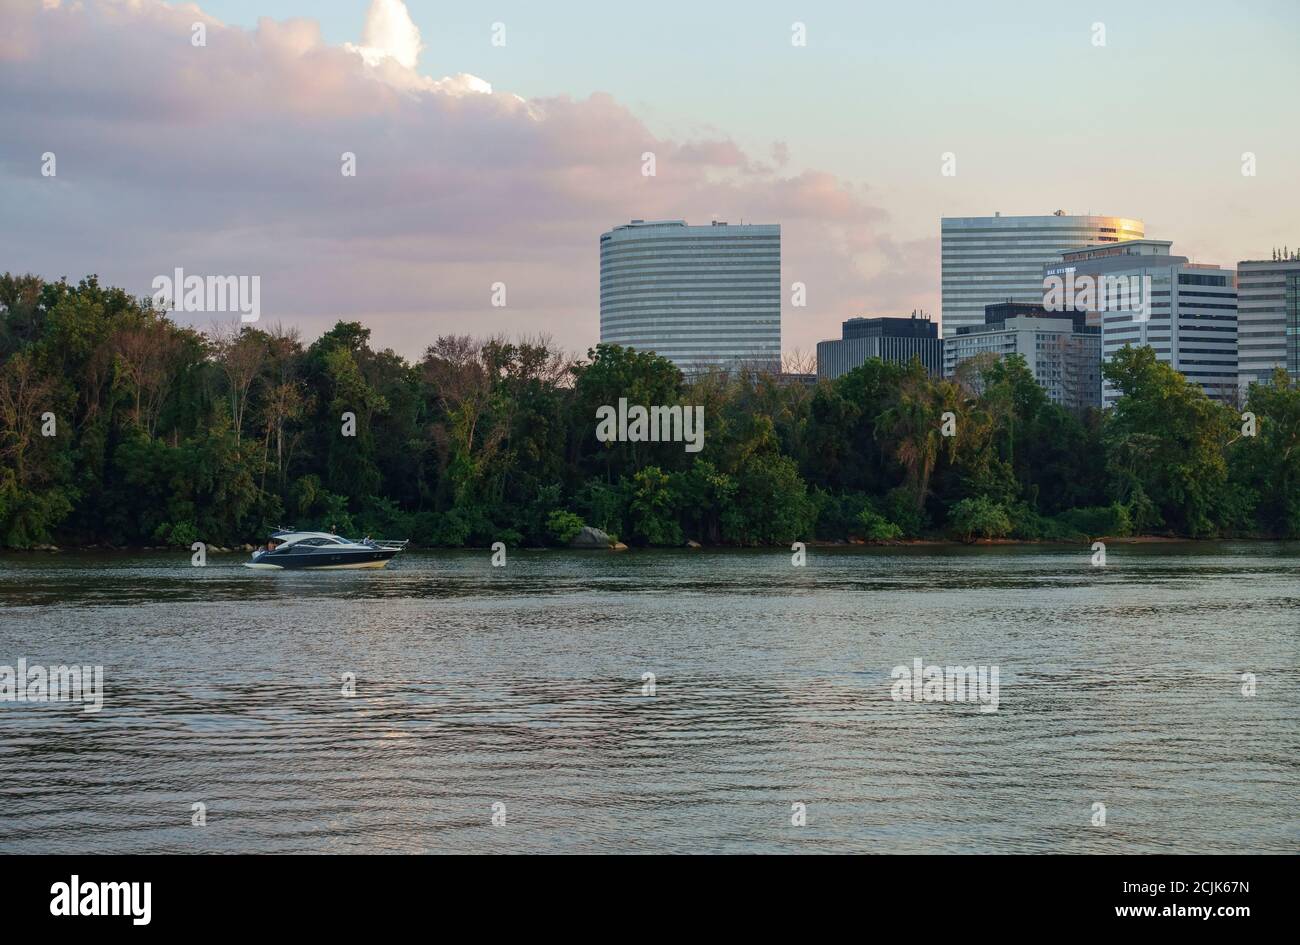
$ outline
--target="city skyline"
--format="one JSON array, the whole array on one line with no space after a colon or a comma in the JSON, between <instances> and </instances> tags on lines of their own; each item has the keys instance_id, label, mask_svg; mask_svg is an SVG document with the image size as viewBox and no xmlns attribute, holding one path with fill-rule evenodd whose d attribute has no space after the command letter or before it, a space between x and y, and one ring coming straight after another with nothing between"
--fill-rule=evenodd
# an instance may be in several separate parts
<instances>
[{"instance_id":1,"label":"city skyline","mask_svg":"<svg viewBox=\"0 0 1300 945\"><path fill-rule=\"evenodd\" d=\"M157 3L58 5L29 0L5 6L0 56L0 106L13 133L0 143L0 194L8 211L2 246L10 269L75 280L90 272L143 296L158 272L261 275L264 319L298 325L311 336L339 319L364 320L378 342L414 357L440 333L547 334L579 354L598 338L598 270L590 250L598 234L632 218L771 222L782 225L783 349L810 352L849 316L926 310L939 315L939 220L944 216L1124 213L1142 220L1151 236L1173 239L1191 259L1232 267L1287 243L1300 200L1290 184L1299 151L1295 129L1265 117L1281 113L1298 68L1280 54L1300 23L1294 8L1274 3L1226 18L1207 4L1180 8L1180 21L1112 5L1050 21L1020 3L982 11L860 13L812 6L803 14L760 3L745 14L669 6L648 24L586 4L544 14L513 3L482 17L433 3L374 3L324 7L284 0L211 0L194 12ZM1246 93L1214 80L1196 64L1212 48L1220 65L1249 64ZM1194 116L1224 104L1213 141L1194 133ZM1061 81L1008 82L1007 71L1042 71L1057 63ZM631 54L665 65L652 71L616 67ZM790 286L807 286L807 307L790 305ZM1013 40L996 37L1010 20L1026 28ZM937 55L919 62L913 50L924 37ZM342 154L354 154L356 177L339 174ZM206 24L206 46L191 45L194 22ZM58 156L57 176L42 176L45 153ZM1107 148L1078 148L1079 136L1092 133ZM491 304L497 282L508 290L504 308ZM642 174L647 151L658 159L654 176ZM1247 29L1250 51L1226 41ZM1255 157L1256 176L1242 175L1245 153ZM943 176L944 154L953 154L956 176ZM805 47L791 42L798 24L806 28ZM206 328L210 317L178 316Z\"/></svg>"}]
</instances>

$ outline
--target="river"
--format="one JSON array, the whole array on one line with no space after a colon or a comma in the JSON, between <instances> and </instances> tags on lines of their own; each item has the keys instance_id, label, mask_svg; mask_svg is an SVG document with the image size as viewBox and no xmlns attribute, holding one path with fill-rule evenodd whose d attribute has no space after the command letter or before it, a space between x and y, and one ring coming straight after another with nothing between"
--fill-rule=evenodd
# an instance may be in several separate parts
<instances>
[{"instance_id":1,"label":"river","mask_svg":"<svg viewBox=\"0 0 1300 945\"><path fill-rule=\"evenodd\" d=\"M498 569L487 552L405 552L386 571L278 573L242 569L243 555L214 554L194 568L187 553L44 553L0 555L0 666L103 666L103 709L65 702L0 701L0 853L416 852L1298 853L1300 845L1300 543L1112 544L1100 568L1086 546L808 548L806 567L792 567L790 551L513 551ZM971 702L894 700L892 669L922 664L997 668L997 711Z\"/></svg>"}]
</instances>

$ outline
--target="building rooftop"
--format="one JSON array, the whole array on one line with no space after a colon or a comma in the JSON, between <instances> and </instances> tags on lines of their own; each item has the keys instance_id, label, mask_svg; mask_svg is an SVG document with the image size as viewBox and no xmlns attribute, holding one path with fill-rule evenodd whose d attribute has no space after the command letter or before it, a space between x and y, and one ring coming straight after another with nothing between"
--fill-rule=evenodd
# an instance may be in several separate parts
<instances>
[{"instance_id":1,"label":"building rooftop","mask_svg":"<svg viewBox=\"0 0 1300 945\"><path fill-rule=\"evenodd\" d=\"M668 220L648 221L640 219L633 219L627 224L616 226L611 229L616 230L620 230L638 227L657 227L668 226L683 227L687 225L685 220Z\"/></svg>"},{"instance_id":2,"label":"building rooftop","mask_svg":"<svg viewBox=\"0 0 1300 945\"><path fill-rule=\"evenodd\" d=\"M927 313L914 311L910 316L859 316L850 318L842 322L842 340L849 340L866 337L938 337L938 326Z\"/></svg>"},{"instance_id":3,"label":"building rooftop","mask_svg":"<svg viewBox=\"0 0 1300 945\"><path fill-rule=\"evenodd\" d=\"M747 223L731 224L726 221L716 220L709 223L692 225L681 219L659 220L650 221L635 219L626 224L618 225L601 234L601 242L608 241L617 233L624 237L631 231L657 230L668 231L675 235L685 235L687 230L703 231L711 229L725 229L741 231L738 235L749 235L780 236L780 223L767 224Z\"/></svg>"},{"instance_id":4,"label":"building rooftop","mask_svg":"<svg viewBox=\"0 0 1300 945\"><path fill-rule=\"evenodd\" d=\"M999 211L983 216L942 216L941 221L947 223L979 222L996 219L1045 222L1067 220L1095 220L1116 221L1127 228L1144 228L1141 220L1102 214L1068 214L1059 210L1050 214L1034 215L1003 214Z\"/></svg>"},{"instance_id":5,"label":"building rooftop","mask_svg":"<svg viewBox=\"0 0 1300 945\"><path fill-rule=\"evenodd\" d=\"M956 328L955 337L964 337L970 335L980 335L1021 330L1083 334L1099 334L1099 327L1085 325L1083 313L1061 313L1046 315L1017 314L1000 321L993 321L980 325L963 325Z\"/></svg>"},{"instance_id":6,"label":"building rooftop","mask_svg":"<svg viewBox=\"0 0 1300 945\"><path fill-rule=\"evenodd\" d=\"M1167 240L1135 239L1103 244L1062 252L1063 261L1068 262L1122 255L1151 255L1170 256L1170 248L1173 242Z\"/></svg>"}]
</instances>

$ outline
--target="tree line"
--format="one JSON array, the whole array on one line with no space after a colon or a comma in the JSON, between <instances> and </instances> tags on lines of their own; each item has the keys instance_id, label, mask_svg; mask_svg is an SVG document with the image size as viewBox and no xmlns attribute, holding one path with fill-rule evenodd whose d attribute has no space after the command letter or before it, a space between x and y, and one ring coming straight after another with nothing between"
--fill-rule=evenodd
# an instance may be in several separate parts
<instances>
[{"instance_id":1,"label":"tree line","mask_svg":"<svg viewBox=\"0 0 1300 945\"><path fill-rule=\"evenodd\" d=\"M0 278L0 547L43 545L178 546L256 542L277 525L411 539L422 546L558 545L590 524L631 545L772 545L812 539L886 541L931 537L1071 540L1142 533L1192 537L1300 537L1300 389L1280 370L1269 384L1252 385L1243 412L1215 402L1145 348L1126 348L1103 369L1122 395L1114 409L1077 415L1050 402L1020 358L976 360L951 381L931 378L918 362L904 365L873 360L833 382L809 384L754 369L687 376L655 354L603 343L575 360L545 340L439 336L416 363L371 346L369 328L344 320L308 344L293 330L235 323L204 332L178 325L150 303L88 277L75 284L7 274ZM633 405L704 406L705 440L699 453L672 442L602 442L595 437L597 411L624 398Z\"/></svg>"}]
</instances>

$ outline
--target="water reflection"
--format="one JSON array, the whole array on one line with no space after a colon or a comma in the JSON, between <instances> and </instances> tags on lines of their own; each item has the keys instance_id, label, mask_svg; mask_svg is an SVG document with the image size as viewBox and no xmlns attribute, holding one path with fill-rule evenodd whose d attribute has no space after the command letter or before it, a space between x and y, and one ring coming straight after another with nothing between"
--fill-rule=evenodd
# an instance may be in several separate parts
<instances>
[{"instance_id":1,"label":"water reflection","mask_svg":"<svg viewBox=\"0 0 1300 945\"><path fill-rule=\"evenodd\" d=\"M104 664L106 708L92 717L69 705L0 703L0 852L852 851L871 852L1296 852L1300 798L1296 778L1300 548L1293 544L1111 546L1106 568L1092 568L1086 548L810 549L808 568L795 569L784 552L511 553L507 569L490 568L488 553L404 554L388 571L269 575L240 568L243 556L211 555L207 569L190 568L188 555L12 555L0 558L0 662ZM1001 666L1000 711L982 715L969 705L897 703L889 699L890 668L918 657L928 662ZM1258 672L1258 695L1242 697L1239 675ZM208 827L190 827L192 802L207 804ZM1089 825L1093 801L1107 804L1107 828ZM790 826L791 803L807 803L807 827ZM642 696L642 673L655 673L656 696ZM506 825L490 825L494 802L506 804ZM356 674L356 696L343 696L344 673Z\"/></svg>"}]
</instances>

